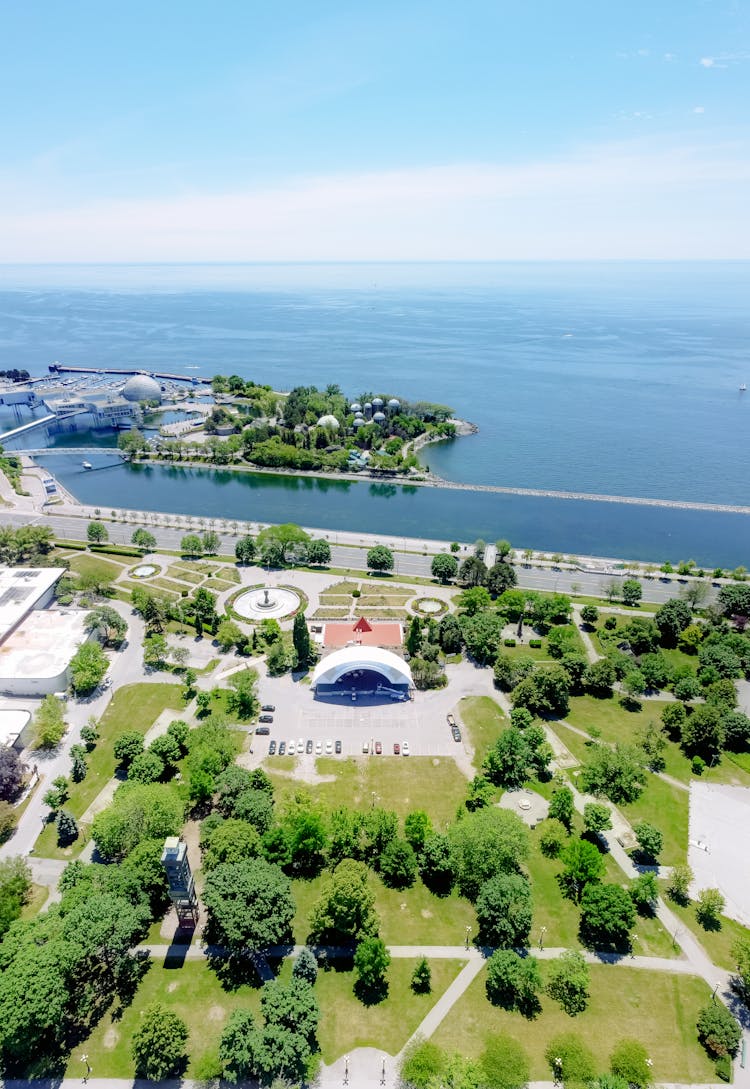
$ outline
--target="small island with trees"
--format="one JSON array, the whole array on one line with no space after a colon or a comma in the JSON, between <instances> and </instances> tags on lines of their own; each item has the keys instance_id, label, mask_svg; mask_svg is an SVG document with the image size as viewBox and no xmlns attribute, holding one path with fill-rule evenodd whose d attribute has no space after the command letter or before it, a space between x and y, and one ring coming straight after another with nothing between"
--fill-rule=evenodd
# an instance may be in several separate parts
<instances>
[{"instance_id":1,"label":"small island with trees","mask_svg":"<svg viewBox=\"0 0 750 1089\"><path fill-rule=\"evenodd\" d=\"M287 393L276 392L268 385L261 385L235 376L215 376L211 384L216 399L213 408L195 428L177 435L165 427L159 439L148 441L138 429L121 434L118 445L124 453L134 458L157 457L172 460L206 460L222 466L243 463L265 469L415 477L424 478L426 470L416 453L425 444L476 432L476 426L454 418L451 407L426 401L411 402L384 394L365 393L350 402L335 383L320 391L314 386L297 386Z\"/></svg>"}]
</instances>

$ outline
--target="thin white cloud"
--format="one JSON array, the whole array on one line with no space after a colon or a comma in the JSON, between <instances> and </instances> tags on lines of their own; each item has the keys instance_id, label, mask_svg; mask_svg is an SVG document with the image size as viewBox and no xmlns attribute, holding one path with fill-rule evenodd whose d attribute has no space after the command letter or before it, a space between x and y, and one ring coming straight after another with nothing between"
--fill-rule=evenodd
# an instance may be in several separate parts
<instances>
[{"instance_id":1,"label":"thin white cloud","mask_svg":"<svg viewBox=\"0 0 750 1089\"><path fill-rule=\"evenodd\" d=\"M695 114L704 114L705 112L705 107L700 105L694 107L692 112Z\"/></svg>"},{"instance_id":2,"label":"thin white cloud","mask_svg":"<svg viewBox=\"0 0 750 1089\"><path fill-rule=\"evenodd\" d=\"M750 52L727 52L712 56L705 56L700 59L699 64L705 68L710 69L725 69L732 65L750 61Z\"/></svg>"},{"instance_id":3,"label":"thin white cloud","mask_svg":"<svg viewBox=\"0 0 750 1089\"><path fill-rule=\"evenodd\" d=\"M171 198L94 201L65 209L52 202L22 211L6 204L0 212L0 249L4 261L82 261L427 260L619 257L750 257L750 224L742 211L750 175L750 158L741 144L666 146L657 138L595 146L555 160L508 164L472 163L295 178L278 185L225 192L175 193Z\"/></svg>"}]
</instances>

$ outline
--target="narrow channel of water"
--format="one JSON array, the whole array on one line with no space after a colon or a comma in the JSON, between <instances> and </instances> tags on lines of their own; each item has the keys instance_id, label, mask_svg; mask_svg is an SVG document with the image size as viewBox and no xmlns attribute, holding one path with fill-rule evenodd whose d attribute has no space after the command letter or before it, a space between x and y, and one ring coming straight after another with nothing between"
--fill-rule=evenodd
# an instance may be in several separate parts
<instances>
[{"instance_id":1,"label":"narrow channel of water","mask_svg":"<svg viewBox=\"0 0 750 1089\"><path fill-rule=\"evenodd\" d=\"M519 548L528 547L571 554L613 556L653 561L693 559L700 565L730 567L750 563L750 516L597 502L496 494L404 485L161 466L129 465L110 457L90 455L95 468L87 472L76 455L57 454L48 458L44 464L73 495L85 504L277 523L291 521L322 529L469 541L481 537L490 541L506 536Z\"/></svg>"}]
</instances>

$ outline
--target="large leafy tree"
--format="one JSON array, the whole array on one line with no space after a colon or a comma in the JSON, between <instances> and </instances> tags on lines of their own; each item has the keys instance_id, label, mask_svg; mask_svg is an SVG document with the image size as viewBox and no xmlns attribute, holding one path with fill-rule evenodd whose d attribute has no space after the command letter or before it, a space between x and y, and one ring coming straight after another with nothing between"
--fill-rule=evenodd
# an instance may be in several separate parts
<instances>
[{"instance_id":1,"label":"large leafy tree","mask_svg":"<svg viewBox=\"0 0 750 1089\"><path fill-rule=\"evenodd\" d=\"M721 588L718 595L718 604L724 616L729 617L741 626L745 626L750 618L750 584L732 583Z\"/></svg>"},{"instance_id":2,"label":"large leafy tree","mask_svg":"<svg viewBox=\"0 0 750 1089\"><path fill-rule=\"evenodd\" d=\"M561 859L564 865L564 869L560 875L560 882L572 898L576 901L580 901L586 887L601 880L605 868L602 856L596 846L587 840L581 839L574 839L561 853Z\"/></svg>"},{"instance_id":3,"label":"large leafy tree","mask_svg":"<svg viewBox=\"0 0 750 1089\"><path fill-rule=\"evenodd\" d=\"M481 886L476 903L476 908L480 940L483 944L507 948L527 945L532 922L532 901L531 888L526 878L519 873L503 873L489 879Z\"/></svg>"},{"instance_id":4,"label":"large leafy tree","mask_svg":"<svg viewBox=\"0 0 750 1089\"><path fill-rule=\"evenodd\" d=\"M127 623L112 606L102 605L92 610L87 616L85 622L85 629L89 632L93 632L106 646L119 646L123 641L127 633Z\"/></svg>"},{"instance_id":5,"label":"large leafy tree","mask_svg":"<svg viewBox=\"0 0 750 1089\"><path fill-rule=\"evenodd\" d=\"M627 944L630 932L635 922L635 908L631 897L626 889L614 884L594 884L588 883L584 891L581 900L581 921L580 926L581 936L585 943L592 948L601 948L609 946L621 948Z\"/></svg>"},{"instance_id":6,"label":"large leafy tree","mask_svg":"<svg viewBox=\"0 0 750 1089\"><path fill-rule=\"evenodd\" d=\"M494 597L498 597L506 591L513 588L517 582L517 575L514 567L510 564L505 562L499 561L492 566L488 571L486 584L490 594Z\"/></svg>"},{"instance_id":7,"label":"large leafy tree","mask_svg":"<svg viewBox=\"0 0 750 1089\"><path fill-rule=\"evenodd\" d=\"M606 797L616 804L633 802L639 797L646 784L645 757L641 748L616 744L614 748L604 745L593 746L588 762L583 768L581 782L584 790L598 797Z\"/></svg>"},{"instance_id":8,"label":"large leafy tree","mask_svg":"<svg viewBox=\"0 0 750 1089\"><path fill-rule=\"evenodd\" d=\"M692 617L690 606L683 599L671 599L657 610L654 618L664 644L670 646L675 646L682 631L690 624Z\"/></svg>"},{"instance_id":9,"label":"large leafy tree","mask_svg":"<svg viewBox=\"0 0 750 1089\"><path fill-rule=\"evenodd\" d=\"M584 1011L588 1003L590 978L588 967L582 953L570 949L551 963L547 985L547 993L571 1016Z\"/></svg>"},{"instance_id":10,"label":"large leafy tree","mask_svg":"<svg viewBox=\"0 0 750 1089\"><path fill-rule=\"evenodd\" d=\"M486 808L469 813L450 827L448 833L452 863L460 891L472 901L476 898L483 883L500 873L517 870L529 855L529 833L523 822L515 813L497 808Z\"/></svg>"},{"instance_id":11,"label":"large leafy tree","mask_svg":"<svg viewBox=\"0 0 750 1089\"><path fill-rule=\"evenodd\" d=\"M445 584L455 578L458 571L458 563L456 559L453 555L446 553L441 553L433 557L431 568L432 576Z\"/></svg>"},{"instance_id":12,"label":"large leafy tree","mask_svg":"<svg viewBox=\"0 0 750 1089\"><path fill-rule=\"evenodd\" d=\"M489 751L482 766L485 775L490 782L508 789L514 789L520 787L528 777L532 753L524 733L514 727L510 727L502 732Z\"/></svg>"},{"instance_id":13,"label":"large leafy tree","mask_svg":"<svg viewBox=\"0 0 750 1089\"><path fill-rule=\"evenodd\" d=\"M311 660L312 650L310 636L305 616L303 612L298 612L294 619L293 626L293 643L297 656L297 660L298 666L302 669L306 668Z\"/></svg>"},{"instance_id":14,"label":"large leafy tree","mask_svg":"<svg viewBox=\"0 0 750 1089\"><path fill-rule=\"evenodd\" d=\"M530 1063L528 1057L521 1044L511 1035L506 1032L489 1036L480 1057L480 1067L482 1074L482 1082L486 1089L526 1089L530 1075Z\"/></svg>"},{"instance_id":15,"label":"large leafy tree","mask_svg":"<svg viewBox=\"0 0 750 1089\"><path fill-rule=\"evenodd\" d=\"M179 1074L184 1067L187 1058L185 1049L188 1038L188 1030L184 1021L175 1013L166 1009L159 1003L153 1003L144 1010L141 1020L133 1035L131 1049L136 1076L153 1081L161 1081Z\"/></svg>"},{"instance_id":16,"label":"large leafy tree","mask_svg":"<svg viewBox=\"0 0 750 1089\"><path fill-rule=\"evenodd\" d=\"M390 549L382 545L377 545L367 551L367 569L377 572L387 572L392 570L394 565L394 558Z\"/></svg>"},{"instance_id":17,"label":"large leafy tree","mask_svg":"<svg viewBox=\"0 0 750 1089\"><path fill-rule=\"evenodd\" d=\"M236 951L247 949L262 949L281 942L288 937L291 923L295 910L290 881L277 866L262 859L256 858L233 863L221 863L207 874L203 897L208 911L211 931L216 940Z\"/></svg>"},{"instance_id":18,"label":"large leafy tree","mask_svg":"<svg viewBox=\"0 0 750 1089\"><path fill-rule=\"evenodd\" d=\"M70 662L71 685L76 695L85 695L92 692L101 682L109 666L109 661L100 644L92 641L81 644Z\"/></svg>"},{"instance_id":19,"label":"large leafy tree","mask_svg":"<svg viewBox=\"0 0 750 1089\"><path fill-rule=\"evenodd\" d=\"M521 956L512 949L494 951L487 965L486 988L488 998L491 1003L509 1010L518 1009L524 1016L532 1017L540 1010L539 994L543 985L541 975L536 958L529 956Z\"/></svg>"},{"instance_id":20,"label":"large leafy tree","mask_svg":"<svg viewBox=\"0 0 750 1089\"><path fill-rule=\"evenodd\" d=\"M0 745L0 799L4 801L13 801L19 794L23 780L24 766L16 750L6 745Z\"/></svg>"},{"instance_id":21,"label":"large leafy tree","mask_svg":"<svg viewBox=\"0 0 750 1089\"><path fill-rule=\"evenodd\" d=\"M351 859L344 859L327 879L320 897L311 914L311 932L317 939L332 943L358 941L377 932L377 918L374 911L374 896L369 887L367 865Z\"/></svg>"},{"instance_id":22,"label":"large leafy tree","mask_svg":"<svg viewBox=\"0 0 750 1089\"><path fill-rule=\"evenodd\" d=\"M384 997L387 988L386 974L391 958L389 953L384 943L380 938L372 936L364 939L358 946L354 956L355 984L356 993L371 1000L378 997Z\"/></svg>"},{"instance_id":23,"label":"large leafy tree","mask_svg":"<svg viewBox=\"0 0 750 1089\"><path fill-rule=\"evenodd\" d=\"M99 851L105 858L118 859L128 854L144 839L162 838L179 833L184 817L184 804L174 787L166 784L146 784L126 782L116 792L111 805L95 817L92 828L92 835Z\"/></svg>"}]
</instances>

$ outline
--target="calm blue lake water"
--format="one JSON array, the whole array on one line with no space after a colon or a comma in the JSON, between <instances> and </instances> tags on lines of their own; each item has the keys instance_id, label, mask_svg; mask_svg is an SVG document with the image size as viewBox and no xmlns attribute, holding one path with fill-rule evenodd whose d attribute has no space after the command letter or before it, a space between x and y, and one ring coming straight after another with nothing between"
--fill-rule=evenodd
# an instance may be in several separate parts
<instances>
[{"instance_id":1,"label":"calm blue lake water","mask_svg":"<svg viewBox=\"0 0 750 1089\"><path fill-rule=\"evenodd\" d=\"M281 387L336 382L351 396L379 392L444 402L481 427L479 435L428 448L423 456L433 470L448 478L473 482L745 504L749 502L747 440L750 427L750 395L738 391L750 377L750 263L572 264L77 267L0 268L0 366L42 371L53 360L82 365L131 366L196 375L233 372ZM642 522L630 507L618 522L612 508L565 503L565 515L548 501L535 500L542 546L567 550L559 539L571 511L603 545L575 545L575 551L626 552L621 523ZM419 530L432 536L464 535L457 501L439 492L419 502L422 516L436 519ZM471 524L493 522L495 509L531 510L518 499L473 495ZM717 547L747 554L736 518L709 532ZM263 502L269 510L273 490L280 517L295 517L288 490L276 483L263 489ZM394 532L406 532L406 506L390 500L387 508ZM333 527L332 513L305 520ZM368 504L357 503L356 516L363 529ZM680 555L697 552L686 538Z\"/></svg>"}]
</instances>

